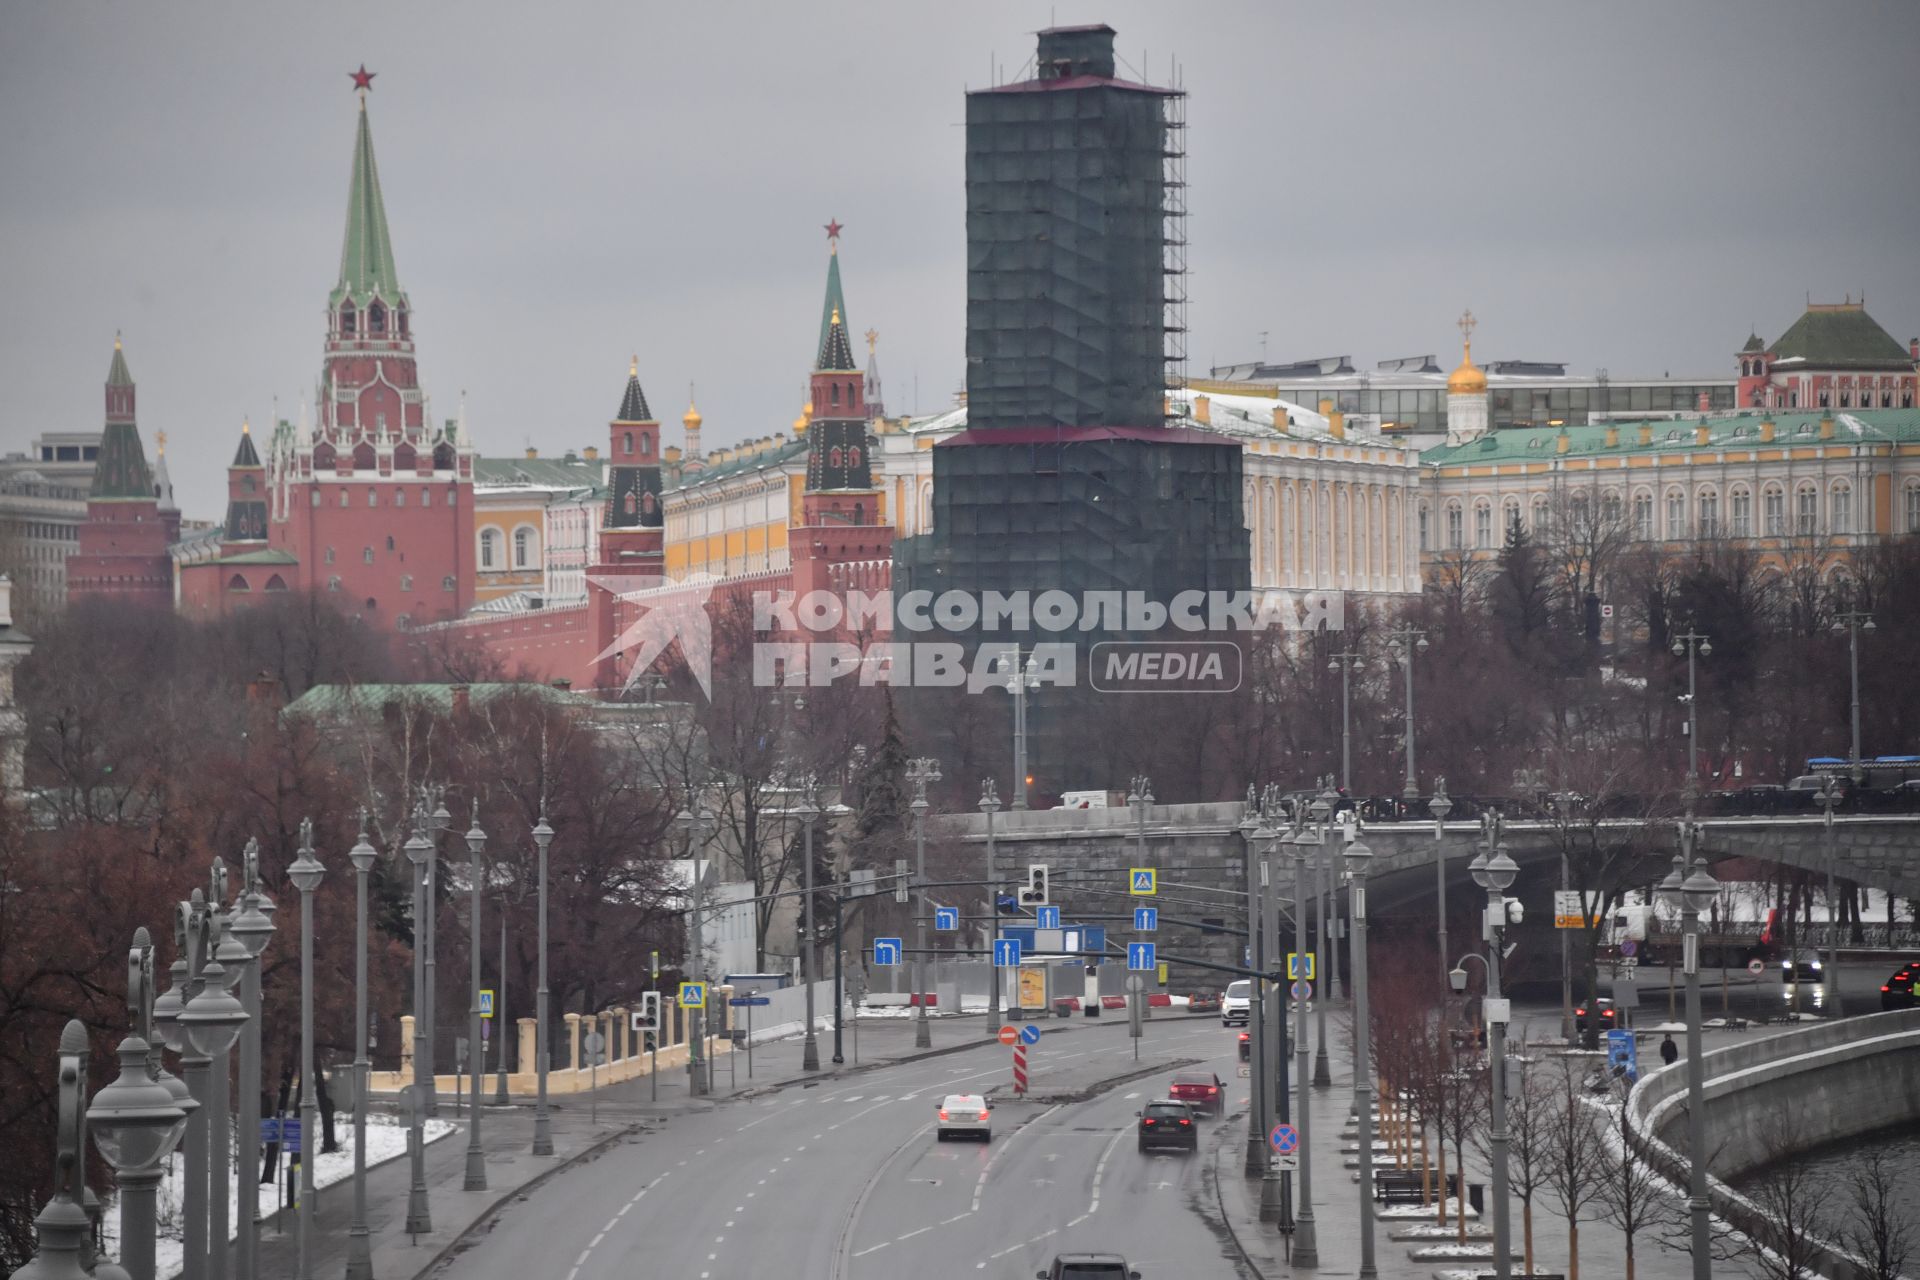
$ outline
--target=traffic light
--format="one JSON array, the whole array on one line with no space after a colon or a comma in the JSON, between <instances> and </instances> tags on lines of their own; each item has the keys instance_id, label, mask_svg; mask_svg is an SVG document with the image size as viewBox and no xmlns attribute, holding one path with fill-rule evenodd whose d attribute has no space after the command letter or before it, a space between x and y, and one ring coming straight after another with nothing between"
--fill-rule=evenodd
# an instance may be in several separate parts
<instances>
[{"instance_id":1,"label":"traffic light","mask_svg":"<svg viewBox=\"0 0 1920 1280\"><path fill-rule=\"evenodd\" d=\"M905 858L895 860L895 877L894 898L897 903L905 903L909 901L909 894L908 863Z\"/></svg>"},{"instance_id":2,"label":"traffic light","mask_svg":"<svg viewBox=\"0 0 1920 1280\"><path fill-rule=\"evenodd\" d=\"M632 1013L632 1030L648 1034L659 1031L661 1019L661 993L654 991L641 993L639 1008Z\"/></svg>"},{"instance_id":3,"label":"traffic light","mask_svg":"<svg viewBox=\"0 0 1920 1280\"><path fill-rule=\"evenodd\" d=\"M1027 883L1020 889L1019 900L1021 906L1028 907L1047 905L1049 901L1048 890L1048 867L1044 864L1030 864L1027 869Z\"/></svg>"}]
</instances>

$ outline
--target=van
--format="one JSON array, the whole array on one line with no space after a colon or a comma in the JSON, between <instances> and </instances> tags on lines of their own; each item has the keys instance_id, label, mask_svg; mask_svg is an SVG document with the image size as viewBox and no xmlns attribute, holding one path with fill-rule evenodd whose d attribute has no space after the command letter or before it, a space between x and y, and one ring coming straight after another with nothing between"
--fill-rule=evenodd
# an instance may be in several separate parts
<instances>
[{"instance_id":1,"label":"van","mask_svg":"<svg viewBox=\"0 0 1920 1280\"><path fill-rule=\"evenodd\" d=\"M1223 1026L1245 1025L1250 1021L1251 980L1241 979L1229 983L1221 1003L1221 1017Z\"/></svg>"}]
</instances>

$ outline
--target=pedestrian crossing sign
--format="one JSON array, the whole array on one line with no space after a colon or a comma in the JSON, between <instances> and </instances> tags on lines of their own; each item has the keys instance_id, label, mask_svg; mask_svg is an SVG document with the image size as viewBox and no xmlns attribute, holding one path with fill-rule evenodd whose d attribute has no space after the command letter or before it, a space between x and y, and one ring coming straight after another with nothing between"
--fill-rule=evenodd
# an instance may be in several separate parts
<instances>
[{"instance_id":1,"label":"pedestrian crossing sign","mask_svg":"<svg viewBox=\"0 0 1920 1280\"><path fill-rule=\"evenodd\" d=\"M1130 869L1130 894L1137 896L1152 896L1157 894L1157 872L1155 868L1147 867L1138 867Z\"/></svg>"},{"instance_id":2,"label":"pedestrian crossing sign","mask_svg":"<svg viewBox=\"0 0 1920 1280\"><path fill-rule=\"evenodd\" d=\"M704 1009L706 1001L706 984L702 982L683 982L679 984L678 1003L682 1009Z\"/></svg>"},{"instance_id":3,"label":"pedestrian crossing sign","mask_svg":"<svg viewBox=\"0 0 1920 1280\"><path fill-rule=\"evenodd\" d=\"M1311 982L1316 978L1314 953L1310 952L1304 955L1293 953L1288 953L1288 976L1292 979L1303 979Z\"/></svg>"},{"instance_id":4,"label":"pedestrian crossing sign","mask_svg":"<svg viewBox=\"0 0 1920 1280\"><path fill-rule=\"evenodd\" d=\"M495 992L491 989L481 989L479 993L479 1011L482 1019L491 1019L494 1015L494 1002Z\"/></svg>"}]
</instances>

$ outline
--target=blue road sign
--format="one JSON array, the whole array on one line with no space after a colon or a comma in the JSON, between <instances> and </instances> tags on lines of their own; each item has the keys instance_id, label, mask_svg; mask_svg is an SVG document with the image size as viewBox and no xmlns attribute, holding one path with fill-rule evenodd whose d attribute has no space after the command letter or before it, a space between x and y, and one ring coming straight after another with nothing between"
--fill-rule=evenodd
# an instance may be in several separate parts
<instances>
[{"instance_id":1,"label":"blue road sign","mask_svg":"<svg viewBox=\"0 0 1920 1280\"><path fill-rule=\"evenodd\" d=\"M1022 945L1020 940L1015 938L1001 938L995 940L993 947L993 958L995 967L1017 967L1022 961Z\"/></svg>"},{"instance_id":2,"label":"blue road sign","mask_svg":"<svg viewBox=\"0 0 1920 1280\"><path fill-rule=\"evenodd\" d=\"M1636 956L1638 948L1637 942L1631 938L1626 938L1620 944L1619 949L1621 956L1631 958Z\"/></svg>"},{"instance_id":3,"label":"blue road sign","mask_svg":"<svg viewBox=\"0 0 1920 1280\"><path fill-rule=\"evenodd\" d=\"M757 1007L770 1005L771 1001L769 997L759 996L737 996L729 999L729 1005L733 1007Z\"/></svg>"},{"instance_id":4,"label":"blue road sign","mask_svg":"<svg viewBox=\"0 0 1920 1280\"><path fill-rule=\"evenodd\" d=\"M1035 924L1036 928L1056 929L1061 927L1061 914L1059 906L1038 906L1035 911Z\"/></svg>"},{"instance_id":5,"label":"blue road sign","mask_svg":"<svg viewBox=\"0 0 1920 1280\"><path fill-rule=\"evenodd\" d=\"M1041 1037L1041 1029L1038 1025L1029 1023L1022 1027L1020 1033L1020 1038L1023 1043L1029 1045L1036 1044Z\"/></svg>"},{"instance_id":6,"label":"blue road sign","mask_svg":"<svg viewBox=\"0 0 1920 1280\"><path fill-rule=\"evenodd\" d=\"M1129 893L1138 896L1152 896L1157 894L1157 868L1130 868Z\"/></svg>"},{"instance_id":7,"label":"blue road sign","mask_svg":"<svg viewBox=\"0 0 1920 1280\"><path fill-rule=\"evenodd\" d=\"M936 907L934 913L936 931L957 931L959 924L959 912L957 908L947 907Z\"/></svg>"},{"instance_id":8,"label":"blue road sign","mask_svg":"<svg viewBox=\"0 0 1920 1280\"><path fill-rule=\"evenodd\" d=\"M1156 967L1155 944L1148 942L1134 942L1127 945L1128 971L1154 971Z\"/></svg>"},{"instance_id":9,"label":"blue road sign","mask_svg":"<svg viewBox=\"0 0 1920 1280\"><path fill-rule=\"evenodd\" d=\"M1157 908L1151 907L1136 907L1133 912L1134 920L1134 929L1141 932L1152 931L1157 931Z\"/></svg>"},{"instance_id":10,"label":"blue road sign","mask_svg":"<svg viewBox=\"0 0 1920 1280\"><path fill-rule=\"evenodd\" d=\"M897 966L902 963L903 947L902 939L897 938L876 938L873 943L874 963L878 966Z\"/></svg>"},{"instance_id":11,"label":"blue road sign","mask_svg":"<svg viewBox=\"0 0 1920 1280\"><path fill-rule=\"evenodd\" d=\"M1291 987L1291 997L1296 1000L1310 1000L1312 996L1312 985L1304 980L1296 980Z\"/></svg>"},{"instance_id":12,"label":"blue road sign","mask_svg":"<svg viewBox=\"0 0 1920 1280\"><path fill-rule=\"evenodd\" d=\"M278 1122L279 1140L284 1151L291 1155L300 1154L302 1150L302 1121L295 1117L285 1117Z\"/></svg>"},{"instance_id":13,"label":"blue road sign","mask_svg":"<svg viewBox=\"0 0 1920 1280\"><path fill-rule=\"evenodd\" d=\"M682 1009L705 1009L707 996L707 985L703 982L690 982L684 981L679 984L678 1003Z\"/></svg>"},{"instance_id":14,"label":"blue road sign","mask_svg":"<svg viewBox=\"0 0 1920 1280\"><path fill-rule=\"evenodd\" d=\"M1281 1154L1288 1154L1297 1151L1299 1143L1299 1135L1293 1125L1283 1123L1276 1124L1270 1132L1269 1140L1274 1149Z\"/></svg>"},{"instance_id":15,"label":"blue road sign","mask_svg":"<svg viewBox=\"0 0 1920 1280\"><path fill-rule=\"evenodd\" d=\"M263 1144L278 1142L281 1136L281 1121L275 1117L267 1117L261 1119L259 1123L260 1132L259 1141Z\"/></svg>"}]
</instances>

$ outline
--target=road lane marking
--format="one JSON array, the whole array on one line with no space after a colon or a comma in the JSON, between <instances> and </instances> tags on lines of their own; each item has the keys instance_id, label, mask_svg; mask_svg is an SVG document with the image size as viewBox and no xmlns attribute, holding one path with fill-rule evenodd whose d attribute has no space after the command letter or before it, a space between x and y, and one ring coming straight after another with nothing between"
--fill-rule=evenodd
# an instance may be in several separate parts
<instances>
[{"instance_id":1,"label":"road lane marking","mask_svg":"<svg viewBox=\"0 0 1920 1280\"><path fill-rule=\"evenodd\" d=\"M896 1242L903 1242L933 1229L933 1225L930 1225L908 1232L896 1237Z\"/></svg>"},{"instance_id":2,"label":"road lane marking","mask_svg":"<svg viewBox=\"0 0 1920 1280\"><path fill-rule=\"evenodd\" d=\"M588 1248L589 1252L593 1248L597 1247L605 1237L605 1230L595 1235L590 1242Z\"/></svg>"},{"instance_id":3,"label":"road lane marking","mask_svg":"<svg viewBox=\"0 0 1920 1280\"><path fill-rule=\"evenodd\" d=\"M847 1214L840 1229L834 1255L832 1273L834 1280L846 1280L853 1257L859 1256L852 1251L852 1238L862 1211L890 1167L908 1150L917 1147L926 1134L934 1130L934 1122L928 1122L909 1135L872 1171Z\"/></svg>"},{"instance_id":4,"label":"road lane marking","mask_svg":"<svg viewBox=\"0 0 1920 1280\"><path fill-rule=\"evenodd\" d=\"M1128 1132L1131 1126L1127 1126L1116 1130L1114 1136L1105 1149L1096 1167L1093 1183L1092 1197L1088 1211L1089 1215L1097 1212L1100 1202L1102 1181L1109 1162L1120 1141Z\"/></svg>"},{"instance_id":5,"label":"road lane marking","mask_svg":"<svg viewBox=\"0 0 1920 1280\"><path fill-rule=\"evenodd\" d=\"M1020 1134L1037 1126L1050 1115L1062 1109L1065 1104L1055 1104L1019 1128L995 1149L978 1176L972 1198L969 1213L977 1213L980 1209L986 1184L992 1169Z\"/></svg>"},{"instance_id":6,"label":"road lane marking","mask_svg":"<svg viewBox=\"0 0 1920 1280\"><path fill-rule=\"evenodd\" d=\"M850 1256L855 1257L863 1257L887 1247L890 1242L884 1241L866 1249L855 1252Z\"/></svg>"}]
</instances>

